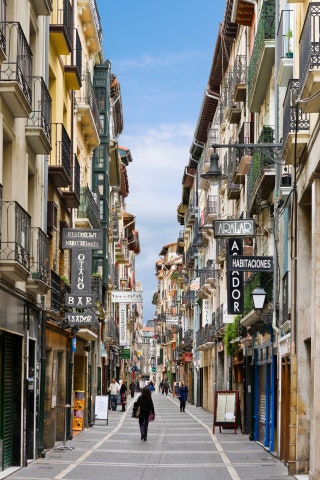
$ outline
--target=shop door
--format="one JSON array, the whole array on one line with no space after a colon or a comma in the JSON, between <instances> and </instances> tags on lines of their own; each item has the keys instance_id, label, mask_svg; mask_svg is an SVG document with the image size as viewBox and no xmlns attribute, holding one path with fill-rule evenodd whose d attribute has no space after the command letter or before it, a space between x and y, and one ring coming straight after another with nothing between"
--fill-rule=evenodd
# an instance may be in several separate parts
<instances>
[{"instance_id":1,"label":"shop door","mask_svg":"<svg viewBox=\"0 0 320 480\"><path fill-rule=\"evenodd\" d=\"M280 458L282 462L287 462L289 458L289 435L290 413L290 357L285 357L287 358L282 358L281 373L281 414L280 437Z\"/></svg>"},{"instance_id":2,"label":"shop door","mask_svg":"<svg viewBox=\"0 0 320 480\"><path fill-rule=\"evenodd\" d=\"M1 365L0 374L0 400L1 404L0 413L0 439L2 450L2 470L12 466L20 466L21 426L21 396L22 376L21 372L22 360L22 338L5 332L0 332L0 361Z\"/></svg>"},{"instance_id":3,"label":"shop door","mask_svg":"<svg viewBox=\"0 0 320 480\"><path fill-rule=\"evenodd\" d=\"M266 427L267 417L267 394L266 390L267 370L267 365L263 365L258 368L259 373L258 394L258 437L258 442L265 444Z\"/></svg>"}]
</instances>

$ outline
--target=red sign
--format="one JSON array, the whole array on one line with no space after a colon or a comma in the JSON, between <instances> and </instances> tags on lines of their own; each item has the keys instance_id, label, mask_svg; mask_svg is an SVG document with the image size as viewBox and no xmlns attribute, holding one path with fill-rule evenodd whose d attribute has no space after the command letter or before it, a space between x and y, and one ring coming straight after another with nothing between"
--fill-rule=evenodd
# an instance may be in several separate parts
<instances>
[{"instance_id":1,"label":"red sign","mask_svg":"<svg viewBox=\"0 0 320 480\"><path fill-rule=\"evenodd\" d=\"M190 352L186 353L184 353L183 356L183 361L186 362L192 362L193 360L193 354Z\"/></svg>"}]
</instances>

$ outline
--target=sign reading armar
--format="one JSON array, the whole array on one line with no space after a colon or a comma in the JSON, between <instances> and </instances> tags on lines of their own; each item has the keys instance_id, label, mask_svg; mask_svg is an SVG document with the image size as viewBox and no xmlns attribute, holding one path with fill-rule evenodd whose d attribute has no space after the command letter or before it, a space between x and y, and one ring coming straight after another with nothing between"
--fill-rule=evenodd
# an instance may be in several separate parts
<instances>
[{"instance_id":1,"label":"sign reading armar","mask_svg":"<svg viewBox=\"0 0 320 480\"><path fill-rule=\"evenodd\" d=\"M215 238L222 237L250 237L255 235L254 219L230 220L226 220L216 220L213 222L214 230L214 234Z\"/></svg>"}]
</instances>

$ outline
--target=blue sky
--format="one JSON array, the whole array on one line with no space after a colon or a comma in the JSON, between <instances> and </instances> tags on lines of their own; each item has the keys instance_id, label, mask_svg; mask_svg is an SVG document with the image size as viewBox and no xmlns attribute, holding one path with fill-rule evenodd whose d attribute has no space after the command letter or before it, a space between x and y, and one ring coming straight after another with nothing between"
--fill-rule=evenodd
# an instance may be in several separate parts
<instances>
[{"instance_id":1,"label":"blue sky","mask_svg":"<svg viewBox=\"0 0 320 480\"><path fill-rule=\"evenodd\" d=\"M155 265L163 245L176 241L182 226L177 223L177 207L181 200L183 170L189 159L189 154L211 66L219 25L224 16L225 0L164 0L157 2L150 0L96 0L102 24L104 40L104 57L111 61L112 71L118 77L121 87L124 121L124 130L119 140L119 144L131 150L133 161L128 167L129 195L126 199L126 210L136 216L136 226L139 232L141 252L136 258L136 279L141 282L143 293L144 324L154 317L155 309L151 302L153 294L157 289Z\"/></svg>"}]
</instances>

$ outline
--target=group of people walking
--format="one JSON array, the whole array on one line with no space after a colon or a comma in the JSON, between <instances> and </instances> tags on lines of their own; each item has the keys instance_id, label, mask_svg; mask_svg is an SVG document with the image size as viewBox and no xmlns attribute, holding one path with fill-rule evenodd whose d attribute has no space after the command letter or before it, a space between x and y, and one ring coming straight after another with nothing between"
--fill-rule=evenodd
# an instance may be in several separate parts
<instances>
[{"instance_id":1,"label":"group of people walking","mask_svg":"<svg viewBox=\"0 0 320 480\"><path fill-rule=\"evenodd\" d=\"M141 436L141 440L147 441L148 429L149 422L154 420L155 416L155 411L152 396L152 392L155 391L154 384L150 381L141 391L141 393L137 400L134 404L133 409L132 416L138 419ZM120 400L122 407L122 411L126 411L127 397L126 399L127 391L126 383L122 380L119 384L114 377L109 386L111 409L116 412L118 400L118 394L120 394ZM184 413L188 395L188 388L184 381L181 381L176 393L180 403L180 411ZM162 394L168 394L169 388L169 383L167 379L163 379L159 386L162 390ZM134 382L130 382L129 389L132 397L134 397L136 386Z\"/></svg>"}]
</instances>

